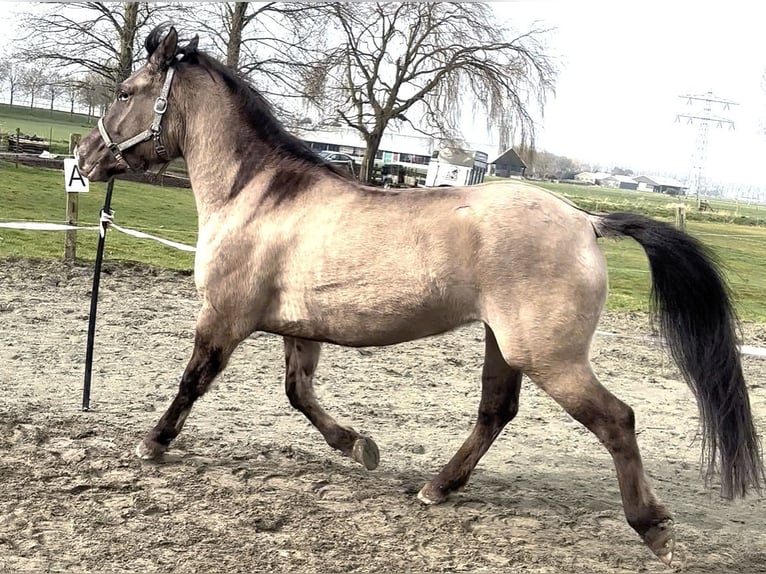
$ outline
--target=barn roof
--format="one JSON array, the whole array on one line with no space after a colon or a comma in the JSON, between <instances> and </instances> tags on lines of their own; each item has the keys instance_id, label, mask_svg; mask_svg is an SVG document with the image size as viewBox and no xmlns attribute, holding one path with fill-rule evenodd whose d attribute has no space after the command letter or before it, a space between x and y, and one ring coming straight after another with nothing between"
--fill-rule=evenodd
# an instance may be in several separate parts
<instances>
[{"instance_id":1,"label":"barn roof","mask_svg":"<svg viewBox=\"0 0 766 574\"><path fill-rule=\"evenodd\" d=\"M649 185L658 186L670 187L683 189L687 187L686 185L678 181L671 178L656 176L650 176L642 175L634 178L637 181L649 184Z\"/></svg>"},{"instance_id":2,"label":"barn roof","mask_svg":"<svg viewBox=\"0 0 766 574\"><path fill-rule=\"evenodd\" d=\"M636 183L636 179L634 177L622 175L611 175L608 177L604 179L609 179L614 180L621 183Z\"/></svg>"},{"instance_id":3,"label":"barn roof","mask_svg":"<svg viewBox=\"0 0 766 574\"><path fill-rule=\"evenodd\" d=\"M517 153L513 148L509 148L502 153L494 160L489 163L498 164L510 164L513 166L527 168L527 166Z\"/></svg>"}]
</instances>

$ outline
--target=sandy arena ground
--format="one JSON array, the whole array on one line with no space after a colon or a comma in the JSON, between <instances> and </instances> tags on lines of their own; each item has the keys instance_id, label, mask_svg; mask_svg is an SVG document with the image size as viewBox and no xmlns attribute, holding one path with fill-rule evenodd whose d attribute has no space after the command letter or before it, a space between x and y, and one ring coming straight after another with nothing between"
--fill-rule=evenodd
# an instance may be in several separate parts
<instances>
[{"instance_id":1,"label":"sandy arena ground","mask_svg":"<svg viewBox=\"0 0 766 574\"><path fill-rule=\"evenodd\" d=\"M449 459L470 431L478 404L483 330L475 325L440 337L391 348L345 349L325 346L316 389L328 412L378 441L382 465L371 473L332 450L300 413L291 409L283 393L282 340L267 334L244 342L211 393L199 401L178 441L161 463L142 462L133 455L134 446L167 407L191 351L197 303L191 276L145 268L106 265L101 287L91 413L80 409L92 267L0 260L0 572L460 572L668 572L624 521L611 458L590 433L569 420L554 402L525 380L519 416L500 436L464 490L439 507L424 507L414 497L421 485ZM659 495L676 515L678 542L674 570L711 573L766 572L766 501L755 497L733 503L723 501L699 479L696 405L663 350L636 339L598 336L592 353L597 372L607 386L635 409L644 461ZM766 361L746 357L745 365L760 434L766 435ZM648 318L642 315L606 314L600 329L636 337L649 332ZM766 325L745 325L746 344L766 346Z\"/></svg>"}]
</instances>

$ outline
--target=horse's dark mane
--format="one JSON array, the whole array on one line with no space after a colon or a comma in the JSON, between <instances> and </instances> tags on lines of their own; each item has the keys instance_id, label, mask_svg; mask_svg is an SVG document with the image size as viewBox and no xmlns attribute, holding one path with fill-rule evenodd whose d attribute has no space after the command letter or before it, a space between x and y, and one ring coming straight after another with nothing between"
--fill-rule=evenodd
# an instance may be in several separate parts
<instances>
[{"instance_id":1,"label":"horse's dark mane","mask_svg":"<svg viewBox=\"0 0 766 574\"><path fill-rule=\"evenodd\" d=\"M272 146L274 153L283 158L290 158L300 163L316 166L344 178L349 178L348 174L328 162L318 155L303 141L287 131L275 116L271 103L247 81L230 68L197 48L197 42L193 41L183 44L179 42L176 51L176 56L180 62L200 66L214 77L220 77L239 103L242 111L251 128L255 130L261 138ZM160 25L153 29L144 41L148 57L158 48L166 32L166 26Z\"/></svg>"}]
</instances>

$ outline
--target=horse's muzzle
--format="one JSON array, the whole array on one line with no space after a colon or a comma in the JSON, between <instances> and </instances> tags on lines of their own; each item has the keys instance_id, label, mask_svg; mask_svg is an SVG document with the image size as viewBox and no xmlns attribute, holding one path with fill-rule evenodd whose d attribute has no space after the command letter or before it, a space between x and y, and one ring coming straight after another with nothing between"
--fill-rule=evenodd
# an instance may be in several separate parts
<instances>
[{"instance_id":1,"label":"horse's muzzle","mask_svg":"<svg viewBox=\"0 0 766 574\"><path fill-rule=\"evenodd\" d=\"M117 160L103 142L98 130L94 129L82 139L75 150L75 159L77 159L78 166L82 174L92 181L107 181L111 176L127 171L127 166Z\"/></svg>"}]
</instances>

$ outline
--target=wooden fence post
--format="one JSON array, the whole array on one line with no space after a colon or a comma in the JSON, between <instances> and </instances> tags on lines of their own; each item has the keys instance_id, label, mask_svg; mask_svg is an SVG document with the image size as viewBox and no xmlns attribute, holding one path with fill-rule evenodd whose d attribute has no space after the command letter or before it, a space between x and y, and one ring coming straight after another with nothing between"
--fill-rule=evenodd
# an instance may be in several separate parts
<instances>
[{"instance_id":1,"label":"wooden fence post","mask_svg":"<svg viewBox=\"0 0 766 574\"><path fill-rule=\"evenodd\" d=\"M77 225L78 221L78 211L79 193L75 192L67 192L66 215L66 223L69 225ZM64 260L68 262L74 262L76 255L76 241L77 235L75 229L66 231ZM77 134L71 133L69 139L69 155L73 155L75 149L81 138L81 134Z\"/></svg>"},{"instance_id":2,"label":"wooden fence post","mask_svg":"<svg viewBox=\"0 0 766 574\"><path fill-rule=\"evenodd\" d=\"M675 207L675 225L679 230L684 231L686 224L686 206L683 204L677 204Z\"/></svg>"}]
</instances>

